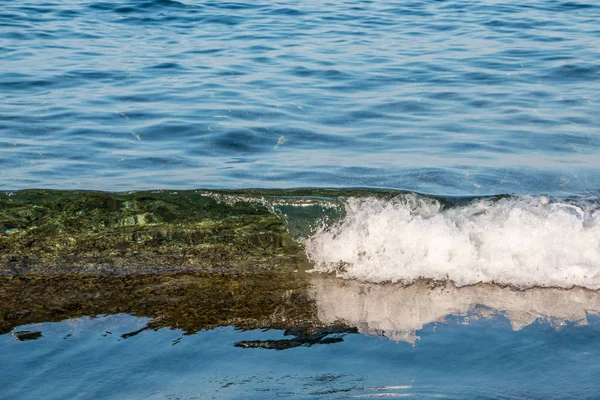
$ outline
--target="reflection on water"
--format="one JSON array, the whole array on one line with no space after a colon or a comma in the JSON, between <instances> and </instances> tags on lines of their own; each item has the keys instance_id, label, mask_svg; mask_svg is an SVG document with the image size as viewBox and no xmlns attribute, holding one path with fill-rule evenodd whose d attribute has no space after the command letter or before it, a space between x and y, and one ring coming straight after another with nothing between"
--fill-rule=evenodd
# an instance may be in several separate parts
<instances>
[{"instance_id":1,"label":"reflection on water","mask_svg":"<svg viewBox=\"0 0 600 400\"><path fill-rule=\"evenodd\" d=\"M272 340L262 340L240 341L235 344L236 347L247 348L259 348L279 350L285 350L297 347L304 346L308 347L319 344L332 344L344 341L343 336L348 333L357 333L356 328L348 328L344 326L332 326L320 329L314 333L309 333L305 327L293 329L289 329L284 332L284 336L294 336L290 339Z\"/></svg>"},{"instance_id":2,"label":"reflection on water","mask_svg":"<svg viewBox=\"0 0 600 400\"><path fill-rule=\"evenodd\" d=\"M59 323L43 323L24 326L19 330L44 333L39 339L21 341L8 334L0 335L0 349L3 361L0 365L0 383L3 398L12 399L178 399L259 399L283 397L305 399L335 399L385 397L406 397L460 399L553 399L597 398L600 393L595 383L600 375L600 347L599 320L592 318L589 326L570 326L560 330L550 329L547 324L535 324L514 332L501 316L472 321L468 326L452 319L439 330L430 325L420 331L421 340L417 346L366 335L345 335L343 341L332 335L331 345L307 346L289 346L286 351L268 351L263 346L250 350L235 343L291 343L285 332L278 330L241 330L228 327L205 330L189 335L178 329L144 329L149 320L119 313L111 316L65 320ZM127 336L132 331L138 335Z\"/></svg>"},{"instance_id":3,"label":"reflection on water","mask_svg":"<svg viewBox=\"0 0 600 400\"><path fill-rule=\"evenodd\" d=\"M427 324L444 321L447 316L465 316L464 322L477 318L488 318L496 314L504 315L509 321L513 330L519 330L539 320L545 321L555 328L561 328L568 324L583 325L587 324L589 314L600 312L600 293L580 288L574 288L569 290L550 288L535 288L522 291L490 285L479 285L457 288L451 283L436 285L422 281L409 286L386 284L370 284L347 280L319 278L312 281L318 312L318 319L323 323L341 322L358 327L360 333L381 335L397 341L416 342L418 332Z\"/></svg>"},{"instance_id":4,"label":"reflection on water","mask_svg":"<svg viewBox=\"0 0 600 400\"><path fill-rule=\"evenodd\" d=\"M600 293L582 289L534 289L521 292L489 285L456 288L449 284L419 283L409 286L367 284L317 275L245 276L207 276L188 274L136 276L68 276L7 278L0 280L0 320L3 333L0 337L0 379L1 397L25 399L205 399L259 399L279 397L339 399L389 396L458 399L484 399L598 398L600 392L594 383L600 378L600 318L592 315L600 310Z\"/></svg>"},{"instance_id":5,"label":"reflection on water","mask_svg":"<svg viewBox=\"0 0 600 400\"><path fill-rule=\"evenodd\" d=\"M67 320L81 317L125 313L151 319L144 327L124 333L133 337L145 330L155 330L165 327L181 329L187 334L222 326L234 325L243 329L285 329L305 325L316 325L314 302L308 297L307 284L303 274L277 273L260 273L244 275L170 274L109 275L64 275L0 277L0 334L11 332L22 325Z\"/></svg>"},{"instance_id":6,"label":"reflection on water","mask_svg":"<svg viewBox=\"0 0 600 400\"><path fill-rule=\"evenodd\" d=\"M242 329L280 329L285 331L286 338L275 342L240 342L237 346L245 348L267 348L280 350L323 343L336 343L347 333L360 332L415 344L419 331L457 316L463 324L500 315L509 322L511 329L517 331L537 321L544 322L555 329L588 324L590 315L600 313L600 292L575 287L569 290L553 288L535 288L522 291L486 284L457 288L451 283L418 282L408 286L393 284L371 284L314 274L281 272L242 275L170 274L126 275L68 275L0 277L0 333L10 333L21 341L38 339L44 336L35 330L19 328L24 325L92 316L126 313L150 319L142 328L124 333L123 338L133 337L147 330L166 328L180 329L190 335L202 330L232 325Z\"/></svg>"}]
</instances>

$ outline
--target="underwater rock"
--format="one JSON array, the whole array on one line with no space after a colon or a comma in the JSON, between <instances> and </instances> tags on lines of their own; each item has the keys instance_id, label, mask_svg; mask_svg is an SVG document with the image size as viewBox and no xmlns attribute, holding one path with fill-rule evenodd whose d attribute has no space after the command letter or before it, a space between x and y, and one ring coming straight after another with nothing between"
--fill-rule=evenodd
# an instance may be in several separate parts
<instances>
[{"instance_id":1,"label":"underwater rock","mask_svg":"<svg viewBox=\"0 0 600 400\"><path fill-rule=\"evenodd\" d=\"M283 220L265 205L261 196L244 198L204 191L167 192L163 191L120 193L27 190L14 193L0 193L0 275L75 273L112 274L135 273L202 272L216 273L275 270L294 270L307 263L302 245L290 238Z\"/></svg>"}]
</instances>

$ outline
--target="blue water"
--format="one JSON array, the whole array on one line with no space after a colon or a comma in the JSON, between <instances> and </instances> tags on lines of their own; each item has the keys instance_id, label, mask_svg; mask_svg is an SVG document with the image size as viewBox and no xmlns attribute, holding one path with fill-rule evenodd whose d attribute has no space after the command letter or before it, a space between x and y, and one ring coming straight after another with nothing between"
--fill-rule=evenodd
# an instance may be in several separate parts
<instances>
[{"instance_id":1,"label":"blue water","mask_svg":"<svg viewBox=\"0 0 600 400\"><path fill-rule=\"evenodd\" d=\"M264 349L242 349L233 346L240 340L286 339L282 331L240 331L228 327L182 336L182 331L167 329L147 331L125 339L120 335L142 328L148 320L125 315L117 315L92 319L84 318L56 323L39 324L18 328L43 332L38 340L18 342L9 334L0 336L3 361L0 365L0 384L3 399L212 399L261 399L284 398L314 399L376 398L381 396L454 399L595 399L600 398L600 338L598 317L587 326L570 326L558 331L543 323L536 323L517 332L512 331L508 322L502 317L465 323L452 317L444 323L430 324L419 332L421 338L416 345L356 334L341 335L342 342L279 351Z\"/></svg>"},{"instance_id":2,"label":"blue water","mask_svg":"<svg viewBox=\"0 0 600 400\"><path fill-rule=\"evenodd\" d=\"M0 0L0 191L33 188L118 190L215 188L384 187L444 195L514 194L591 195L597 201L600 189L600 1L533 0L297 1L127 0L123 1L29 0ZM124 314L19 327L15 331L42 332L37 340L19 341L11 334L0 335L0 399L75 399L336 398L395 396L461 399L600 399L600 323L597 315L580 327L577 321L555 328L547 321L528 322L521 330L512 330L509 314L469 321L451 315L444 323L427 320L414 344L368 335L376 332L339 335L344 341L278 351L234 347L238 341L288 338L280 331L239 331L231 326L187 335L176 329L147 330L124 340L121 335L141 328L149 321ZM593 258L595 241L581 243L581 253ZM561 302L551 296L540 304L551 308ZM390 322L390 318L375 319L374 331ZM558 249L541 235L542 248ZM595 227L582 217L581 231Z\"/></svg>"},{"instance_id":3,"label":"blue water","mask_svg":"<svg viewBox=\"0 0 600 400\"><path fill-rule=\"evenodd\" d=\"M120 1L0 1L0 190L36 187L117 190L165 188L340 186L388 187L440 194L537 193L581 193L600 188L600 3L594 0L470 1L250 1L138 0Z\"/></svg>"}]
</instances>

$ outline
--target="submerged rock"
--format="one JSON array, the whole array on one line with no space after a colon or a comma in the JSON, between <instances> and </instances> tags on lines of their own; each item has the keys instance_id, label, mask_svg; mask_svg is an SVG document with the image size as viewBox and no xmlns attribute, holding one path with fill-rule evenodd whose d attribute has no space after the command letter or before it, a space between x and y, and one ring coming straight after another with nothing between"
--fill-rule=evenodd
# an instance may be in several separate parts
<instances>
[{"instance_id":1,"label":"submerged rock","mask_svg":"<svg viewBox=\"0 0 600 400\"><path fill-rule=\"evenodd\" d=\"M233 196L202 191L168 192L164 191L116 193L33 190L0 194L0 275L72 273L157 273L191 271L216 273L275 270L293 270L307 264L302 245L292 239L288 233L284 221L263 203L260 196L239 198Z\"/></svg>"}]
</instances>

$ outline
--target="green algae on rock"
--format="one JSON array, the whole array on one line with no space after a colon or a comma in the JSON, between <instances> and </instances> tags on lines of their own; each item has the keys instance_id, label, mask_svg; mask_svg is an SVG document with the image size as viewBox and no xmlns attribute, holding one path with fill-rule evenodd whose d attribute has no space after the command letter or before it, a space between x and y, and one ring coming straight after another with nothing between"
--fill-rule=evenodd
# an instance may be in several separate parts
<instances>
[{"instance_id":1,"label":"green algae on rock","mask_svg":"<svg viewBox=\"0 0 600 400\"><path fill-rule=\"evenodd\" d=\"M288 235L285 222L263 202L260 195L232 199L232 193L217 194L202 190L180 192L164 191L117 193L35 190L27 190L14 193L0 193L0 274L7 275L34 273L148 273L186 271L221 272L243 272L271 270L294 270L305 267L307 263L302 246Z\"/></svg>"},{"instance_id":2,"label":"green algae on rock","mask_svg":"<svg viewBox=\"0 0 600 400\"><path fill-rule=\"evenodd\" d=\"M345 214L345 197L392 199L416 194L400 190L348 189L259 189L227 190L147 191L120 193L45 190L37 189L0 193L0 276L33 273L157 273L190 271L216 273L306 269L308 265L302 242L315 228L340 220ZM418 195L447 207L458 206L473 199ZM490 200L498 200L501 196L492 196Z\"/></svg>"},{"instance_id":3,"label":"green algae on rock","mask_svg":"<svg viewBox=\"0 0 600 400\"><path fill-rule=\"evenodd\" d=\"M162 191L119 193L75 191L26 190L13 193L0 193L0 334L9 332L20 325L90 316L124 313L153 319L142 330L168 327L180 329L189 334L205 329L231 325L244 329L285 329L298 338L293 344L309 343L326 327L319 323L304 271L309 267L301 240L296 240L310 231L311 224L325 216L335 218L342 208L334 199L312 197L308 190L288 191ZM135 331L124 336L133 336L141 331Z\"/></svg>"}]
</instances>

